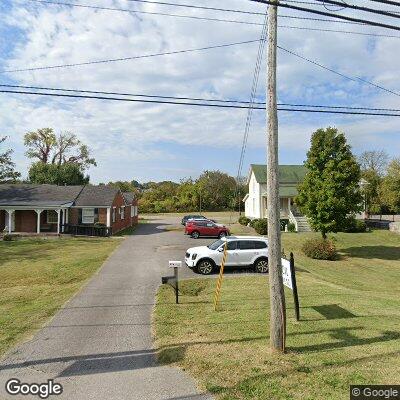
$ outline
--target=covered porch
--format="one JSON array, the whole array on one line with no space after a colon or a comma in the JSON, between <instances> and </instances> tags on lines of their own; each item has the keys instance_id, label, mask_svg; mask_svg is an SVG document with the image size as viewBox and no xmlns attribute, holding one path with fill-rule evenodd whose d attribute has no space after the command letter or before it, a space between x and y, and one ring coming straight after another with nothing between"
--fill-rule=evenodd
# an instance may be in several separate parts
<instances>
[{"instance_id":1,"label":"covered porch","mask_svg":"<svg viewBox=\"0 0 400 400\"><path fill-rule=\"evenodd\" d=\"M3 206L0 210L0 229L5 233L11 234L14 233L25 234L23 233L38 234L44 233L53 234L59 234L64 232L64 226L68 223L69 211L67 207L58 207L54 206L50 207L34 207L36 208L22 206L16 207L9 207Z\"/></svg>"}]
</instances>

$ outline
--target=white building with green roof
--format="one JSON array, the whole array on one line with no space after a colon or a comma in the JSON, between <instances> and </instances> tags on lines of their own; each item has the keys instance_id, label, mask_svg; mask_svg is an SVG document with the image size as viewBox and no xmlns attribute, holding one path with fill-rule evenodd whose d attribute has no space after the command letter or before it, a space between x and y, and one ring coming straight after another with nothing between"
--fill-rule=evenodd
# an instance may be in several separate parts
<instances>
[{"instance_id":1,"label":"white building with green roof","mask_svg":"<svg viewBox=\"0 0 400 400\"><path fill-rule=\"evenodd\" d=\"M279 165L279 190L281 214L281 219L288 219L297 225L303 223L302 217L294 205L294 199L298 193L297 187L304 179L307 170L305 166L301 165ZM249 218L267 218L267 166L259 164L251 164L247 182L249 190L243 201L245 202L245 215ZM305 226L305 230L309 230L309 226Z\"/></svg>"}]
</instances>

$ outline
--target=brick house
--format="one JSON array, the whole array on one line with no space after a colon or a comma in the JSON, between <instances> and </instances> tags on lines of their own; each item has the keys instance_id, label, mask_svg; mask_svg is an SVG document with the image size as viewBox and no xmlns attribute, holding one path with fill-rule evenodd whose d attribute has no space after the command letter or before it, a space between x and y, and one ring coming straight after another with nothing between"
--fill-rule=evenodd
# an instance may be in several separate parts
<instances>
[{"instance_id":1,"label":"brick house","mask_svg":"<svg viewBox=\"0 0 400 400\"><path fill-rule=\"evenodd\" d=\"M137 201L132 193L122 193L119 189L109 185L64 186L20 184L0 184L0 230L10 233L16 232L21 233L67 233L98 236L109 236L138 222L138 212Z\"/></svg>"}]
</instances>

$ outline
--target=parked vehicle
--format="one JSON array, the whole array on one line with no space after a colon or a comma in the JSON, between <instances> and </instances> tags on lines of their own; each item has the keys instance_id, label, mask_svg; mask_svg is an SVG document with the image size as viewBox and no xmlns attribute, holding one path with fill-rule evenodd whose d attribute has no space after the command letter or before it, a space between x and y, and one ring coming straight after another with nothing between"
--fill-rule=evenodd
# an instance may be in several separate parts
<instances>
[{"instance_id":1,"label":"parked vehicle","mask_svg":"<svg viewBox=\"0 0 400 400\"><path fill-rule=\"evenodd\" d=\"M202 246L190 248L186 251L185 258L185 262L188 267L204 275L209 275L214 271L219 270L223 255L225 243L227 243L227 255L225 267L237 267L244 268L252 266L256 272L263 273L268 273L268 242L266 238L254 236L228 236L218 240L207 246Z\"/></svg>"},{"instance_id":2,"label":"parked vehicle","mask_svg":"<svg viewBox=\"0 0 400 400\"><path fill-rule=\"evenodd\" d=\"M201 236L217 237L221 238L229 235L229 230L225 225L217 224L209 220L188 220L185 226L185 234L189 235L193 238L197 239Z\"/></svg>"},{"instance_id":3,"label":"parked vehicle","mask_svg":"<svg viewBox=\"0 0 400 400\"><path fill-rule=\"evenodd\" d=\"M183 217L181 223L183 225L185 225L188 220L191 219L208 219L204 216L200 215L187 215Z\"/></svg>"}]
</instances>

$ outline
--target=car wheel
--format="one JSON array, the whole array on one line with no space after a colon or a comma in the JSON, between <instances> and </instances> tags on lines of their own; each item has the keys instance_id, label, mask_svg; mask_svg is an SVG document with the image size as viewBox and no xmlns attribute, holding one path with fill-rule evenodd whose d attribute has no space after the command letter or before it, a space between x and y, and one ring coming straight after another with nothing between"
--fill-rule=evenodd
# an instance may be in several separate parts
<instances>
[{"instance_id":1,"label":"car wheel","mask_svg":"<svg viewBox=\"0 0 400 400\"><path fill-rule=\"evenodd\" d=\"M209 260L203 260L202 262L201 260L197 267L197 270L200 274L207 275L211 274L214 268L214 264Z\"/></svg>"},{"instance_id":2,"label":"car wheel","mask_svg":"<svg viewBox=\"0 0 400 400\"><path fill-rule=\"evenodd\" d=\"M264 258L262 259L260 259L255 262L255 271L259 273L268 273L269 269L268 264L268 259Z\"/></svg>"},{"instance_id":3,"label":"car wheel","mask_svg":"<svg viewBox=\"0 0 400 400\"><path fill-rule=\"evenodd\" d=\"M226 236L226 232L222 232L219 234L219 238L222 238Z\"/></svg>"},{"instance_id":4,"label":"car wheel","mask_svg":"<svg viewBox=\"0 0 400 400\"><path fill-rule=\"evenodd\" d=\"M195 239L199 238L200 236L199 232L198 231L194 231L191 233L191 237Z\"/></svg>"}]
</instances>

